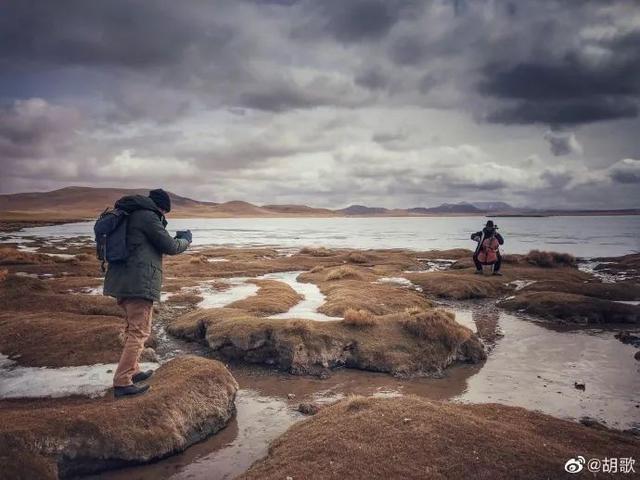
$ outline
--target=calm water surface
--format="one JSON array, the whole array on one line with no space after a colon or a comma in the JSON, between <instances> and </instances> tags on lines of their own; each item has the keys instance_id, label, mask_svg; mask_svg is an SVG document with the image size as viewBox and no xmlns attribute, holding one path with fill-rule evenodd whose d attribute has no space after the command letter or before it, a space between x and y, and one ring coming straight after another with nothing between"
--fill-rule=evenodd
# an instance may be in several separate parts
<instances>
[{"instance_id":1,"label":"calm water surface","mask_svg":"<svg viewBox=\"0 0 640 480\"><path fill-rule=\"evenodd\" d=\"M169 219L169 231L192 229L195 245L216 245L300 247L313 245L337 248L405 248L419 250L458 248L472 248L475 244L469 238L471 233L480 230L487 219L482 217L403 217L383 218L244 218L222 219ZM534 248L571 253L579 257L616 256L640 251L640 216L591 216L587 217L495 218L506 241L503 251L507 253L525 253ZM28 228L13 235L19 236L70 237L92 235L92 221L52 226Z\"/></svg>"}]
</instances>

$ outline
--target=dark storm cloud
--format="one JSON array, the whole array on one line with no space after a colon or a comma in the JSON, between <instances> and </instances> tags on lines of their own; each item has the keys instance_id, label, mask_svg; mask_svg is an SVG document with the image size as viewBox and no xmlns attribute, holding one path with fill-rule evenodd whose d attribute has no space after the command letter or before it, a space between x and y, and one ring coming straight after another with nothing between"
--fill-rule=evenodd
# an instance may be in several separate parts
<instances>
[{"instance_id":1,"label":"dark storm cloud","mask_svg":"<svg viewBox=\"0 0 640 480\"><path fill-rule=\"evenodd\" d=\"M367 69L356 74L354 80L356 84L370 90L381 90L385 89L389 86L390 82L389 76L376 66L367 68Z\"/></svg>"},{"instance_id":2,"label":"dark storm cloud","mask_svg":"<svg viewBox=\"0 0 640 480\"><path fill-rule=\"evenodd\" d=\"M60 1L10 0L0 4L0 191L80 182L134 186L165 181L177 191L208 194L214 180L217 200L261 198L268 202L281 191L287 200L329 205L360 199L377 203L413 204L415 198L481 197L518 195L535 201L539 192L560 202L579 188L586 202L615 192L620 203L634 202L623 195L637 184L637 152L631 144L636 120L613 122L607 120L637 117L640 75L635 1L397 0L160 0ZM588 138L595 125L611 125L607 132ZM517 160L528 157L537 158L528 165ZM552 155L566 155L560 163Z\"/></svg>"},{"instance_id":3,"label":"dark storm cloud","mask_svg":"<svg viewBox=\"0 0 640 480\"><path fill-rule=\"evenodd\" d=\"M640 160L628 159L624 159L613 165L609 170L610 178L616 182L623 184L640 184Z\"/></svg>"},{"instance_id":4,"label":"dark storm cloud","mask_svg":"<svg viewBox=\"0 0 640 480\"><path fill-rule=\"evenodd\" d=\"M569 52L558 59L550 58L516 63L512 65L490 64L483 68L483 79L479 85L479 91L485 95L515 103L498 109L486 117L489 121L510 124L544 123L553 124L580 124L613 119L634 117L638 115L638 102L640 93L640 29L628 33L616 35L613 39L584 41L581 50Z\"/></svg>"},{"instance_id":5,"label":"dark storm cloud","mask_svg":"<svg viewBox=\"0 0 640 480\"><path fill-rule=\"evenodd\" d=\"M550 129L545 133L544 137L549 143L551 153L555 156L561 156L573 153L582 153L582 147L577 140L574 133Z\"/></svg>"},{"instance_id":6,"label":"dark storm cloud","mask_svg":"<svg viewBox=\"0 0 640 480\"><path fill-rule=\"evenodd\" d=\"M509 125L538 123L554 125L573 125L625 118L632 118L638 116L638 106L634 100L621 100L593 98L569 101L522 101L511 107L504 107L486 116L487 121Z\"/></svg>"},{"instance_id":7,"label":"dark storm cloud","mask_svg":"<svg viewBox=\"0 0 640 480\"><path fill-rule=\"evenodd\" d=\"M355 0L351 1L337 0L313 2L318 13L324 29L341 42L356 42L379 39L387 35L396 22L403 16L416 7L417 2L406 0Z\"/></svg>"},{"instance_id":8,"label":"dark storm cloud","mask_svg":"<svg viewBox=\"0 0 640 480\"><path fill-rule=\"evenodd\" d=\"M18 101L10 106L0 108L0 157L5 168L9 162L16 160L45 157L49 154L56 153L63 147L68 146L69 141L74 134L74 129L80 125L80 114L72 109L49 105L46 101L39 99L32 99L25 101Z\"/></svg>"},{"instance_id":9,"label":"dark storm cloud","mask_svg":"<svg viewBox=\"0 0 640 480\"><path fill-rule=\"evenodd\" d=\"M15 65L51 64L108 65L142 68L176 62L203 32L194 27L194 19L184 14L189 9L182 9L177 2L166 1L142 2L119 0L104 2L88 2L81 0L64 0L53 2L23 1L16 0L1 3L0 8L0 58ZM211 31L212 41L220 41L225 39Z\"/></svg>"}]
</instances>

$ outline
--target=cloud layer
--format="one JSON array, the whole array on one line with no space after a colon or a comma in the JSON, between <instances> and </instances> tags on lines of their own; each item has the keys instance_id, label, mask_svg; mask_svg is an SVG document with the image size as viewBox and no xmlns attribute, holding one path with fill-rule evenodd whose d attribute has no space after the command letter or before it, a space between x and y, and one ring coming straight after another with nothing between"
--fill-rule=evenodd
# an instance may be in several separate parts
<instances>
[{"instance_id":1,"label":"cloud layer","mask_svg":"<svg viewBox=\"0 0 640 480\"><path fill-rule=\"evenodd\" d=\"M336 207L354 203L409 207L467 200L504 200L519 204L608 208L640 206L638 184L640 75L640 14L634 0L580 1L435 0L267 1L198 0L141 2L117 0L96 4L77 0L30 2L11 0L0 5L0 131L1 192L50 189L72 184L139 186L162 185L180 193L218 201L242 199L259 203L303 203Z\"/></svg>"}]
</instances>

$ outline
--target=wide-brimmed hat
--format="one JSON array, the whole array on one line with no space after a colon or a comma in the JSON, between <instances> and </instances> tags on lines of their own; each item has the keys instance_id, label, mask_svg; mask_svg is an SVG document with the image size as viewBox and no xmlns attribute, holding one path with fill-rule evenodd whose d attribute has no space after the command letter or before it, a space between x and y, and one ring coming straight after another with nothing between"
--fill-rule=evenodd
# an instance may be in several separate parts
<instances>
[{"instance_id":1,"label":"wide-brimmed hat","mask_svg":"<svg viewBox=\"0 0 640 480\"><path fill-rule=\"evenodd\" d=\"M494 224L495 223L491 220L488 220L486 223L485 228L491 228L498 229L498 226Z\"/></svg>"}]
</instances>

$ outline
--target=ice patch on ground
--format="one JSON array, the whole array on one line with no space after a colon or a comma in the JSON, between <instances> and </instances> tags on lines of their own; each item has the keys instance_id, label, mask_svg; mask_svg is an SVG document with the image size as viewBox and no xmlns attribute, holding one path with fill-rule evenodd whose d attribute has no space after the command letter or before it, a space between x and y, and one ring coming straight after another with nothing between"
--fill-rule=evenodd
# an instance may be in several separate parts
<instances>
[{"instance_id":1,"label":"ice patch on ground","mask_svg":"<svg viewBox=\"0 0 640 480\"><path fill-rule=\"evenodd\" d=\"M47 397L56 398L74 395L79 395L93 397L103 396L112 385L113 376L118 364L100 364L57 368L37 367L25 367L15 366L15 363L0 353L0 398L40 398ZM160 365L153 363L142 363L140 366L142 370L155 370Z\"/></svg>"},{"instance_id":2,"label":"ice patch on ground","mask_svg":"<svg viewBox=\"0 0 640 480\"><path fill-rule=\"evenodd\" d=\"M388 283L397 284L408 287L411 287L415 284L409 280L405 278L401 277L381 277L374 283Z\"/></svg>"},{"instance_id":3,"label":"ice patch on ground","mask_svg":"<svg viewBox=\"0 0 640 480\"><path fill-rule=\"evenodd\" d=\"M599 279L604 283L615 283L623 281L631 277L629 276L627 272L610 273L595 269L600 265L615 264L615 262L600 261L596 261L589 259L583 259L578 264L578 269L586 273L590 274Z\"/></svg>"},{"instance_id":4,"label":"ice patch on ground","mask_svg":"<svg viewBox=\"0 0 640 480\"><path fill-rule=\"evenodd\" d=\"M21 277L31 278L42 279L50 279L54 277L54 275L49 273L41 273L35 274L37 273L19 272L15 272L15 275ZM65 273L64 271L63 274Z\"/></svg>"},{"instance_id":5,"label":"ice patch on ground","mask_svg":"<svg viewBox=\"0 0 640 480\"><path fill-rule=\"evenodd\" d=\"M64 259L72 259L76 257L76 255L72 254L51 253L50 253L45 253L43 254L52 257L54 257Z\"/></svg>"},{"instance_id":6,"label":"ice patch on ground","mask_svg":"<svg viewBox=\"0 0 640 480\"><path fill-rule=\"evenodd\" d=\"M207 262L211 263L222 262L228 262L231 260L224 258L219 258L215 257L217 258L209 258L208 257Z\"/></svg>"},{"instance_id":7,"label":"ice patch on ground","mask_svg":"<svg viewBox=\"0 0 640 480\"><path fill-rule=\"evenodd\" d=\"M528 280L524 279L526 280L516 280L506 283L507 286L513 286L517 292L533 284L537 283L537 281L533 280Z\"/></svg>"},{"instance_id":8,"label":"ice patch on ground","mask_svg":"<svg viewBox=\"0 0 640 480\"><path fill-rule=\"evenodd\" d=\"M83 294L88 295L103 295L103 285L96 287L83 287L77 290L70 290L71 293Z\"/></svg>"},{"instance_id":9,"label":"ice patch on ground","mask_svg":"<svg viewBox=\"0 0 640 480\"><path fill-rule=\"evenodd\" d=\"M220 291L215 289L212 284L214 280L190 289L203 297L202 301L198 303L198 308L222 308L236 301L244 299L257 293L259 287L252 283L246 283L250 278L244 277L225 278L224 282L230 285L230 288Z\"/></svg>"},{"instance_id":10,"label":"ice patch on ground","mask_svg":"<svg viewBox=\"0 0 640 480\"><path fill-rule=\"evenodd\" d=\"M477 327L475 322L473 319L473 314L472 310L458 309L460 310L455 310L455 321L461 325L465 326L471 330L475 333L477 333Z\"/></svg>"},{"instance_id":11,"label":"ice patch on ground","mask_svg":"<svg viewBox=\"0 0 640 480\"><path fill-rule=\"evenodd\" d=\"M385 283L392 284L396 284L404 287L411 288L419 292L423 292L423 288L419 286L410 281L410 280L403 277L380 277L375 283L383 284ZM414 273L416 272L411 272Z\"/></svg>"},{"instance_id":12,"label":"ice patch on ground","mask_svg":"<svg viewBox=\"0 0 640 480\"><path fill-rule=\"evenodd\" d=\"M617 303L625 304L635 306L640 306L640 301L614 301Z\"/></svg>"},{"instance_id":13,"label":"ice patch on ground","mask_svg":"<svg viewBox=\"0 0 640 480\"><path fill-rule=\"evenodd\" d=\"M331 317L317 311L319 307L325 303L326 299L316 284L310 283L302 283L297 280L298 275L303 271L294 271L292 272L281 272L268 274L258 277L258 279L275 280L285 283L293 288L296 292L305 298L299 302L288 311L284 313L273 315L267 318L287 318L308 319L318 321L342 320L340 317Z\"/></svg>"},{"instance_id":14,"label":"ice patch on ground","mask_svg":"<svg viewBox=\"0 0 640 480\"><path fill-rule=\"evenodd\" d=\"M39 249L39 247L35 247L23 245L21 244L22 245L18 245L17 250L24 252L33 253L37 253Z\"/></svg>"},{"instance_id":15,"label":"ice patch on ground","mask_svg":"<svg viewBox=\"0 0 640 480\"><path fill-rule=\"evenodd\" d=\"M450 268L457 260L447 259L437 259L417 258L417 260L423 263L426 268L421 270L410 270L404 272L406 273L424 273L438 271L446 270Z\"/></svg>"}]
</instances>

